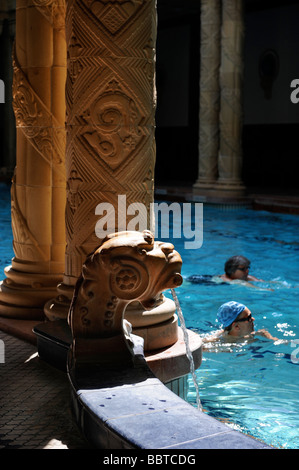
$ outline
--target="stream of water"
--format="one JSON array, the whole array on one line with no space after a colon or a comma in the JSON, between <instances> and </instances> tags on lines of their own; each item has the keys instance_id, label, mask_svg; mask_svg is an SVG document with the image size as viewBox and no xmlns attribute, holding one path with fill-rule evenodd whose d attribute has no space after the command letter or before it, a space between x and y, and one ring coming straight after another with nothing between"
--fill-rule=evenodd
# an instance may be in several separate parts
<instances>
[{"instance_id":1,"label":"stream of water","mask_svg":"<svg viewBox=\"0 0 299 470\"><path fill-rule=\"evenodd\" d=\"M186 327L184 318L180 304L178 298L174 289L171 289L171 291L176 307L180 322L180 325L182 329L184 335L184 339L186 348L186 354L188 359L190 363L190 371L193 381L194 386L196 391L196 398L197 408L201 411L202 411L202 407L199 394L199 388L197 382L197 378L196 378L194 362L192 354L189 343L189 339L188 332Z\"/></svg>"}]
</instances>

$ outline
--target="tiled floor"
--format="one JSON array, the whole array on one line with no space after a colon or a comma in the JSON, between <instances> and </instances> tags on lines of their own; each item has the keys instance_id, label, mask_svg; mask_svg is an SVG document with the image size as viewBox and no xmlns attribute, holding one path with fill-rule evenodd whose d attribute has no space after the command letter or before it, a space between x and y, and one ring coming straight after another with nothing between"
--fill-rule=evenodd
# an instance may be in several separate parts
<instances>
[{"instance_id":1,"label":"tiled floor","mask_svg":"<svg viewBox=\"0 0 299 470\"><path fill-rule=\"evenodd\" d=\"M0 338L4 343L5 356L1 355L0 360L0 449L88 449L90 446L79 431L73 419L70 407L70 391L68 379L66 374L48 365L38 358L35 346L0 331Z\"/></svg>"}]
</instances>

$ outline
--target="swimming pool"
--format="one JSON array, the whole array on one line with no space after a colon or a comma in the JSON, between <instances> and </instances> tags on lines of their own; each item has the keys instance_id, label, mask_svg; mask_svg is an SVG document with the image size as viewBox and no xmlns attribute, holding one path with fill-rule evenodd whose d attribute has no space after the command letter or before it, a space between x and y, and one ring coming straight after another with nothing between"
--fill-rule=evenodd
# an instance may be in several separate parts
<instances>
[{"instance_id":1,"label":"swimming pool","mask_svg":"<svg viewBox=\"0 0 299 470\"><path fill-rule=\"evenodd\" d=\"M0 183L0 202L1 200L0 209L0 280L4 279L4 275L3 271L5 267L11 264L11 260L14 255L12 244L12 240L11 217L11 205L10 188L7 184Z\"/></svg>"},{"instance_id":2,"label":"swimming pool","mask_svg":"<svg viewBox=\"0 0 299 470\"><path fill-rule=\"evenodd\" d=\"M284 215L253 211L249 209L228 210L204 206L204 235L202 248L195 250L185 250L183 238L172 240L183 259L182 273L185 281L176 291L184 314L186 326L204 335L215 331L218 327L215 318L218 307L225 301L236 300L247 305L253 313L256 329L267 328L273 335L289 343L275 342L261 338L251 344L241 343L224 351L204 352L202 364L196 373L203 411L225 422L230 426L258 438L275 447L299 448L298 372L299 344L295 343L299 336L298 326L299 284L298 276L299 266L298 216ZM224 262L232 254L243 254L251 260L252 273L270 282L258 288L249 288L242 285L212 284L193 284L185 280L192 274L222 274ZM10 211L10 195L8 186L0 184L0 224L0 271L10 264L13 256ZM188 401L195 406L196 393L191 376L188 380ZM263 289L272 287L272 291Z\"/></svg>"},{"instance_id":3,"label":"swimming pool","mask_svg":"<svg viewBox=\"0 0 299 470\"><path fill-rule=\"evenodd\" d=\"M215 319L218 307L225 301L235 300L247 305L255 318L255 330L264 328L281 340L276 342L260 337L253 343L242 342L234 346L213 349L204 352L202 365L196 372L198 387L203 410L232 427L262 440L271 446L290 449L299 447L299 414L298 397L299 375L299 278L299 241L298 236L299 216L255 211L249 209L227 210L204 205L204 223L203 246L197 250L185 250L183 240L173 239L176 248L181 254L183 261L182 273L185 281L176 291L185 318L186 326L202 335L210 334L219 328ZM186 279L194 274L222 274L225 261L234 254L241 254L252 260L250 273L268 282L255 284L257 289L242 285L216 284L193 284ZM188 380L188 401L195 406L196 393L191 376Z\"/></svg>"}]
</instances>

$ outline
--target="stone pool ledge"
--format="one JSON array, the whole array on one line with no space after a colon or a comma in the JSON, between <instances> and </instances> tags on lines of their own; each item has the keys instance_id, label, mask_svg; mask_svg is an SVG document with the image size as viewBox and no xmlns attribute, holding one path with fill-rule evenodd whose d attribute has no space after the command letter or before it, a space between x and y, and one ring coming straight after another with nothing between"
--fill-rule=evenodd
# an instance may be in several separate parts
<instances>
[{"instance_id":1,"label":"stone pool ledge","mask_svg":"<svg viewBox=\"0 0 299 470\"><path fill-rule=\"evenodd\" d=\"M200 411L180 398L168 389L151 371L145 361L139 338L133 335L137 361L135 366L129 367L97 368L69 374L71 386L71 397L74 414L77 424L87 439L97 448L112 449L270 449L268 445L232 429L228 426Z\"/></svg>"},{"instance_id":2,"label":"stone pool ledge","mask_svg":"<svg viewBox=\"0 0 299 470\"><path fill-rule=\"evenodd\" d=\"M108 449L249 449L270 449L271 447L253 438L232 429L225 424L199 411L169 390L155 375L144 361L142 356L143 352L139 350L139 363L138 367L122 370L97 371L91 383L90 376L75 377L71 382L71 400L75 419L79 428L86 436L93 446ZM17 320L13 322L4 320L0 329L36 345L37 339L36 334L32 332L32 327L41 327L39 322L26 322L25 337L23 322ZM67 332L59 341L54 365L65 359L69 345L70 339ZM52 354L54 348L49 344ZM156 357L157 362L162 358Z\"/></svg>"},{"instance_id":3,"label":"stone pool ledge","mask_svg":"<svg viewBox=\"0 0 299 470\"><path fill-rule=\"evenodd\" d=\"M265 449L270 447L257 440L233 430L226 425L197 410L174 394L155 377L148 375L148 370L138 371L118 371L118 381L113 381L111 376L100 374L99 383L92 388L83 380L79 380L76 386L72 384L72 403L77 424L87 439L97 448L112 449Z\"/></svg>"}]
</instances>

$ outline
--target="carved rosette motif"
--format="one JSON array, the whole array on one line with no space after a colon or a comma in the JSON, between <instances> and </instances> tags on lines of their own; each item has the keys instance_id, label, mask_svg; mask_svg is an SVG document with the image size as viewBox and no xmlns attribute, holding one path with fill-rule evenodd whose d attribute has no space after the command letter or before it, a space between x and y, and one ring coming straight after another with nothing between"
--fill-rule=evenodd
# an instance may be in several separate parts
<instances>
[{"instance_id":1,"label":"carved rosette motif","mask_svg":"<svg viewBox=\"0 0 299 470\"><path fill-rule=\"evenodd\" d=\"M67 3L66 32L68 48L68 68L66 88L67 121L66 166L68 188L66 215L67 245L66 258L66 283L73 283L78 276L85 258L100 242L94 232L98 218L95 214L95 207L102 202L111 203L117 211L117 195L126 195L128 205L134 202L141 202L148 205L148 221L149 219L149 205L153 200L153 181L155 157L154 120L156 104L154 82L155 41L156 35L155 0L108 1L72 0ZM74 190L74 173L77 179L81 177L82 181Z\"/></svg>"},{"instance_id":2,"label":"carved rosette motif","mask_svg":"<svg viewBox=\"0 0 299 470\"><path fill-rule=\"evenodd\" d=\"M125 94L118 82L112 80L101 95L93 102L84 117L88 127L86 132L83 136L91 147L94 149L96 158L101 158L110 168L115 169L131 156L140 142L143 136L140 126L141 117L133 100Z\"/></svg>"}]
</instances>

